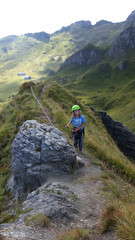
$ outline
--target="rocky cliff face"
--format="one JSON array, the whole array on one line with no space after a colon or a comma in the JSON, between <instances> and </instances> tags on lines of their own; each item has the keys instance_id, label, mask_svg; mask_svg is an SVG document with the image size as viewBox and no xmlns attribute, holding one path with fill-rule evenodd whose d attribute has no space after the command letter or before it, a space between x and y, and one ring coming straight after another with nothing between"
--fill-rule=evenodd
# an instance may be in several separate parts
<instances>
[{"instance_id":1,"label":"rocky cliff face","mask_svg":"<svg viewBox=\"0 0 135 240\"><path fill-rule=\"evenodd\" d=\"M135 164L135 134L126 127L121 123L112 119L105 111L96 111L91 105L90 109L94 112L98 114L99 114L100 117L108 132L113 139L116 143L120 150L128 157L132 158Z\"/></svg>"},{"instance_id":2,"label":"rocky cliff face","mask_svg":"<svg viewBox=\"0 0 135 240\"><path fill-rule=\"evenodd\" d=\"M125 23L125 26L130 26L135 27L135 11L133 11L128 17Z\"/></svg>"},{"instance_id":3,"label":"rocky cliff face","mask_svg":"<svg viewBox=\"0 0 135 240\"><path fill-rule=\"evenodd\" d=\"M89 65L93 65L100 62L102 60L104 53L104 51L100 49L93 46L94 45L89 44L87 47L77 52L66 60L62 66L62 67L72 64L82 65L84 64Z\"/></svg>"},{"instance_id":4,"label":"rocky cliff face","mask_svg":"<svg viewBox=\"0 0 135 240\"><path fill-rule=\"evenodd\" d=\"M121 151L128 157L131 157L134 161L135 164L135 134L132 132L126 127L121 123L117 121L114 121L110 116L105 113L107 112L100 112L100 116L102 120L102 121L109 133L116 143Z\"/></svg>"},{"instance_id":5,"label":"rocky cliff face","mask_svg":"<svg viewBox=\"0 0 135 240\"><path fill-rule=\"evenodd\" d=\"M70 145L59 130L53 127L49 126L45 124L41 124L34 120L28 120L22 125L12 144L12 149L11 153L12 157L11 160L12 174L8 184L9 187L16 196L21 195L25 192L29 192L35 189L45 183L49 175L60 175L66 173L71 173L74 168L78 167L76 159L76 153L72 146Z\"/></svg>"},{"instance_id":6,"label":"rocky cliff face","mask_svg":"<svg viewBox=\"0 0 135 240\"><path fill-rule=\"evenodd\" d=\"M110 57L117 58L128 51L129 50L135 48L135 27L130 27L126 29L116 38L116 39L112 45L108 52L108 54Z\"/></svg>"}]
</instances>

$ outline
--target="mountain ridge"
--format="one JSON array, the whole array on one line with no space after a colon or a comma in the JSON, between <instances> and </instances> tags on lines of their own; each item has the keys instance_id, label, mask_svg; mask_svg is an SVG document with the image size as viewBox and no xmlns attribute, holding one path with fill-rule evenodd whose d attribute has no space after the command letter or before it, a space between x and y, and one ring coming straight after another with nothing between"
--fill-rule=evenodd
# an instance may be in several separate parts
<instances>
[{"instance_id":1,"label":"mountain ridge","mask_svg":"<svg viewBox=\"0 0 135 240\"><path fill-rule=\"evenodd\" d=\"M77 240L84 238L90 239L92 238L109 240L117 237L120 239L134 239L135 233L135 225L133 220L135 215L133 210L135 206L135 165L118 148L116 144L107 132L98 114L92 112L90 108L91 103L96 108L104 108L117 116L134 128L134 120L131 116L132 111L134 111L135 97L135 49L131 48L126 51L124 57L114 59L106 55L115 39L125 30L125 22L118 24L113 24L113 28L110 28L110 23L101 22L95 26L95 32L91 33L92 29L87 32L83 30L77 34L76 27L73 36L68 32L63 32L51 37L49 43L42 41L38 35L15 37L10 37L6 39L7 46L0 42L0 71L1 75L0 86L0 96L1 102L7 98L1 94L7 86L8 91L7 96L13 94L16 87L17 94L11 96L8 104L1 109L0 117L0 223L4 223L0 227L1 235L11 238L11 236L17 238L44 239L51 240L52 237L56 237L54 230L58 230L58 226L62 218L69 221L69 213L73 212L73 216L77 217L77 212L74 206L78 206L80 213L77 218L79 224L74 226L72 220L70 226L65 228L60 227L60 232L65 236L56 236L60 240L68 236L72 239L77 230ZM72 189L63 186L64 179L60 175L61 185L53 183L48 186L43 186L30 193L25 202L18 202L14 200L6 184L11 174L10 162L11 156L11 145L17 134L21 125L27 120L35 120L42 124L47 121L39 107L36 108L36 102L31 93L31 85L33 88L34 94L39 98L42 105L51 118L53 123L63 134L67 139L70 145L74 143L70 138L70 131L65 127L71 116L71 109L74 104L79 104L82 112L86 118L84 145L83 159L85 160L85 166L77 176L76 172L72 172L74 182L70 177ZM103 61L91 65L81 64L83 65L71 64L59 69L62 64L79 52L84 52L81 56L87 63L93 51L103 51ZM26 127L21 131L24 137L20 139L32 152L40 160L41 142L38 140L36 145L30 144L25 135ZM41 228L42 224L39 220L45 219L46 214L51 217L56 217L57 222L53 225L51 218L49 229ZM33 77L32 80L27 82L15 75L19 72L23 72ZM84 235L85 229L75 228L79 226L93 229L90 233ZM31 174L30 166L36 159L32 157L28 163L27 167L29 170L28 174ZM17 147L16 152L16 161L20 160L20 167L23 163L22 158L18 158L19 150ZM39 163L34 169L33 173L41 170ZM56 73L54 76L47 77L52 70ZM87 57L87 47L89 43L90 51ZM91 38L91 42L95 40L95 46L88 42ZM103 213L102 203L105 203L106 207ZM55 166L55 163L49 151L51 160ZM29 182L25 189L27 196L27 191L29 187ZM39 134L35 134L36 139L40 139ZM27 155L29 156L29 149L26 149ZM96 228L95 224L99 226L101 230ZM19 181L21 181L21 174L19 174ZM91 219L94 226L90 226ZM40 136L44 134L42 129ZM33 217L37 219L35 224ZM55 179L48 179L52 182ZM41 215L36 216L40 211ZM135 17L133 12L131 17ZM22 148L23 153L26 148ZM23 173L25 178L25 168ZM32 226L26 226L32 223ZM64 230L69 232L63 233ZM51 210L51 214L47 213Z\"/></svg>"},{"instance_id":2,"label":"mountain ridge","mask_svg":"<svg viewBox=\"0 0 135 240\"><path fill-rule=\"evenodd\" d=\"M51 82L45 84L41 83L36 84L28 82L22 85L18 93L3 110L0 119L1 126L0 133L0 155L1 159L0 164L0 175L1 179L0 184L0 208L1 212L0 219L0 223L5 223L0 225L1 234L7 237L28 238L33 239L33 236L39 239L50 239L55 236L55 239L59 239L52 230L54 222L56 228L60 229L60 233L66 234L62 231L71 229L71 225L62 227L61 223L72 223L72 229L78 225L82 227L84 231L88 226L91 230L91 224L95 226L102 226L104 230L98 232L98 237L108 240L115 235L115 228L117 235L121 230L121 234L125 234L126 230L123 226L126 226L124 221L120 229L119 222L123 216L123 210L127 211L124 217L128 220L128 224L132 222L132 218L128 219L130 211L129 207L133 208L135 194L134 193L134 188L128 183L135 184L135 166L119 150L113 140L111 139L98 116L91 111L89 107L79 102L71 92L55 82ZM20 139L27 148L26 148L21 145L23 156L25 151L29 155L28 147L31 149L31 153L37 156L40 162L40 137L44 136L43 127L48 138L51 136L48 134L42 124L40 124L41 128L41 134L37 134L38 127L33 126L33 130L31 123L37 123L35 104L35 100L31 95L30 85L32 86L35 96L39 96L41 104L47 109L48 113L52 120L54 125L61 131L68 140L71 148L72 141L69 137L68 129L65 126L69 120L72 105L78 103L87 120L85 127L86 133L84 140L84 156L78 153L79 157L85 162L85 167L80 169L79 172L73 171L69 177L57 176L49 179L49 184L45 185L28 194L26 201L20 203L14 201L6 186L6 182L11 173L9 159L11 159L10 151L13 139L18 136L19 128L25 120L32 119L29 122L29 128L23 125L22 133L23 137L19 135ZM44 226L38 222L38 229L33 225L27 226L31 217L36 217L39 212L50 217L50 227L47 229L40 226ZM109 209L115 210L117 222L108 225L108 220L104 216ZM33 131L37 140L35 147L26 141L30 137L26 134L27 130L31 132L32 142L34 139ZM46 120L42 118L42 112L39 108L37 110L38 122L43 124ZM19 150L18 146L16 152L17 156L16 161L20 160L20 168L23 163L22 158L18 158ZM36 158L32 159L28 157L29 161L27 168L30 168L30 162L36 163ZM134 234L134 228L130 228L133 230L127 234L127 239ZM95 231L91 233L97 238L97 227ZM58 133L58 129L52 132L56 138L55 131ZM37 171L40 167L38 166L32 170ZM114 215L109 218L113 223ZM31 177L31 170L29 169L28 176ZM49 158L54 166L53 158ZM102 210L106 205L105 214ZM20 173L18 181L22 180ZM43 236L46 232L50 235ZM86 238L91 239L91 234ZM18 163L15 167L17 171ZM110 229L109 233L104 233ZM74 219L77 220L74 225ZM110 171L105 168L110 168ZM14 147L12 149L14 154ZM47 127L48 129L53 127ZM57 158L57 154L54 156Z\"/></svg>"},{"instance_id":3,"label":"mountain ridge","mask_svg":"<svg viewBox=\"0 0 135 240\"><path fill-rule=\"evenodd\" d=\"M125 36L124 32L131 30L131 22L134 23L134 10L129 16L126 21L119 23L113 23L103 20L100 21L93 26L89 21L79 21L67 27L65 32L65 28L57 34L50 35L44 32L38 33L29 33L23 36L10 36L5 39L5 45L1 39L0 43L0 60L1 64L0 71L1 76L0 85L1 85L0 92L0 107L10 98L15 94L16 94L20 84L24 82L24 78L18 77L17 73L22 72L31 77L32 81L45 81L52 77L57 80L59 74L62 67L68 63L74 58L74 62L83 63L83 67L85 64L85 60L92 63L91 68L88 69L88 65L84 67L87 71L92 71L92 67L98 70L100 69L100 75L105 75L101 71L103 65L105 66L104 62L108 62L113 70L112 73L116 78L114 67L119 69L121 65L121 76L129 64L123 64L127 61L134 61L133 51L134 53L134 48L127 52L127 50L119 59L119 54L120 52L118 44L119 39ZM99 99L104 99L105 105L109 105L109 103L105 96L99 96L95 108L100 107L98 104L100 100ZM81 86L87 82L83 79L89 78L87 72L83 74ZM91 53L87 54L86 48L90 44L94 44L92 49L91 47ZM102 57L98 57L95 53L99 52L98 47L102 48ZM98 81L99 72L94 73L95 82ZM114 77L111 77L112 81L110 84L110 89L113 89L113 81ZM112 55L117 54L118 59L112 59ZM76 81L72 75L72 85L74 85ZM127 33L126 36L127 46L129 41ZM62 75L61 79L67 83L67 81ZM93 103L93 95L91 100L90 98L89 104ZM110 56L106 55L110 48ZM103 62L103 63L98 69L98 64ZM82 57L78 58L78 54L82 55ZM85 55L80 54L85 51ZM111 75L107 73L105 77ZM70 32L73 27L73 33ZM94 105L96 101L96 97L95 96ZM116 100L112 100L111 102L116 102ZM77 95L77 90L74 89ZM94 57L96 60L94 63Z\"/></svg>"}]
</instances>

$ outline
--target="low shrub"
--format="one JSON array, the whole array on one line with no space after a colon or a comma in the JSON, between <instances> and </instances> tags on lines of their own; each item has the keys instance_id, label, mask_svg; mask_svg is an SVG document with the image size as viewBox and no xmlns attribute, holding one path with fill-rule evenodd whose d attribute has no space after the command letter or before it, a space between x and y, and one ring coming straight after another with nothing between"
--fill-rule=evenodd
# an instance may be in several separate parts
<instances>
[{"instance_id":1,"label":"low shrub","mask_svg":"<svg viewBox=\"0 0 135 240\"><path fill-rule=\"evenodd\" d=\"M25 89L29 88L35 84L31 81L27 82L24 82L20 87L20 92L24 91Z\"/></svg>"}]
</instances>

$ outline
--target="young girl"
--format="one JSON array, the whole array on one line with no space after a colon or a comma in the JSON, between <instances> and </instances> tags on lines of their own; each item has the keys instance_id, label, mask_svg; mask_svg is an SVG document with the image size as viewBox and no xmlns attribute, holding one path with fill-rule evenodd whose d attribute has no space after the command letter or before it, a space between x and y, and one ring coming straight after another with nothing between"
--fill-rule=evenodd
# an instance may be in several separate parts
<instances>
[{"instance_id":1,"label":"young girl","mask_svg":"<svg viewBox=\"0 0 135 240\"><path fill-rule=\"evenodd\" d=\"M79 105L75 105L72 107L72 111L73 113L72 118L68 124L66 125L67 129L72 122L73 122L74 132L74 145L77 149L78 147L78 141L79 143L79 150L82 151L83 145L83 133L84 123L86 122L85 117L81 114Z\"/></svg>"}]
</instances>

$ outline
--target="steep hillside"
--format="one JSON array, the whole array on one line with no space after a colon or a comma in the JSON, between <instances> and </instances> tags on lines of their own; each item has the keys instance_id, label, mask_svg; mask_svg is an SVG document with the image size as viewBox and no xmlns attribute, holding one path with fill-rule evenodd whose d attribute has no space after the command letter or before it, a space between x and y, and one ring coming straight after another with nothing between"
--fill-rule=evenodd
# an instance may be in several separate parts
<instances>
[{"instance_id":1,"label":"steep hillside","mask_svg":"<svg viewBox=\"0 0 135 240\"><path fill-rule=\"evenodd\" d=\"M71 110L72 105L78 103L81 107L83 113L86 117L87 121L86 127L86 131L85 148L98 157L107 163L108 166L112 164L115 165L115 161L118 162L119 160L119 164L126 164L127 158L120 152L115 144L106 131L98 116L95 115L90 109L90 108L77 101L77 99L68 91L59 85L53 82L46 87L45 92L41 90L43 85L35 85L35 86L31 83L24 84L21 88L19 94L11 100L9 105L5 107L5 108L1 113L0 123L1 123L0 135L1 153L0 152L1 163L8 160L8 155L10 148L11 142L18 130L18 128L25 120L30 119L35 119L36 115L35 100L31 94L30 86L32 84L36 96L40 96L40 100L42 104L47 110L55 126L56 126L68 137L69 132L65 127L70 118ZM42 111L38 106L38 112L39 122L44 122L48 121L41 117L43 115ZM128 180L134 183L134 175L131 179L127 172L126 174ZM117 168L116 171L121 174L121 169Z\"/></svg>"},{"instance_id":2,"label":"steep hillside","mask_svg":"<svg viewBox=\"0 0 135 240\"><path fill-rule=\"evenodd\" d=\"M117 116L115 109L112 109L112 103L116 102L118 93L120 89L117 92L116 80L121 82L121 76L130 86L130 80L134 81L134 70L129 73L129 68L124 68L125 61L131 62L133 62L132 67L134 63L134 11L127 19L125 22L119 23L113 23L102 20L94 25L93 25L88 21L81 21L74 23L67 27L65 27L51 35L44 32L38 33L28 33L23 36L9 36L0 40L0 109L18 90L21 84L26 81L25 78L29 78L35 81L42 81L55 76L56 72L62 67L69 65L68 72L65 71L66 77L58 73L62 83L67 83L68 76L70 76L70 80L73 80L72 83L68 80L68 87L73 90L75 94L79 96L82 95L82 100L89 104L94 104L94 107L98 107L113 113L113 117ZM122 111L124 115L118 119L134 130L134 126L132 126L131 117L127 116L128 120L122 120L126 113ZM104 64L106 62L113 68L112 76L109 69L109 75L104 75ZM100 84L104 83L105 78L110 78L110 80L101 94L97 93L100 89ZM88 91L89 85L91 81L95 81L95 89L93 93ZM82 67L76 72L75 66L71 68L71 64L78 64ZM133 115L133 105L130 103L130 108L127 106L130 112L130 116ZM115 69L120 68L121 74L117 76ZM115 95L115 100L113 97L114 92L108 93L116 88ZM101 76L102 82L98 83ZM123 98L124 94L123 93L119 95ZM98 67L97 63L103 63ZM88 82L88 75L90 75L90 79ZM82 73L83 74L79 76L78 73ZM98 85L96 90L96 81ZM90 101L86 101L89 97ZM91 69L89 65L93 66Z\"/></svg>"},{"instance_id":3,"label":"steep hillside","mask_svg":"<svg viewBox=\"0 0 135 240\"><path fill-rule=\"evenodd\" d=\"M121 23L113 23L102 20L93 26L89 21L81 21L74 23L67 27L63 27L61 30L57 31L51 35L44 32L36 33L28 33L23 36L10 36L0 39L0 61L1 65L0 70L0 108L3 104L3 102L16 93L20 85L25 80L16 74L20 73L24 73L28 76L37 81L43 79L47 76L53 76L58 69L65 60L74 53L82 48L86 45L90 43L96 46L107 46L111 44L115 38L125 27L125 22Z\"/></svg>"},{"instance_id":4,"label":"steep hillside","mask_svg":"<svg viewBox=\"0 0 135 240\"><path fill-rule=\"evenodd\" d=\"M74 65L67 67L57 74L56 80L72 91L72 92L77 98L82 100L85 104L89 106L93 105L97 110L102 110L106 111L115 119L120 121L132 130L135 131L134 115L134 101L135 93L134 89L135 73L134 69L135 69L135 60L126 60L116 67L114 67L110 64L106 62L97 64L97 65L92 67L92 68L81 66L78 67Z\"/></svg>"},{"instance_id":5,"label":"steep hillside","mask_svg":"<svg viewBox=\"0 0 135 240\"><path fill-rule=\"evenodd\" d=\"M53 82L45 85L41 84L34 85L33 83L26 83L22 85L18 94L10 100L10 104L5 107L0 116L0 160L0 189L1 215L0 222L10 222L15 220L22 212L14 203L12 207L16 210L16 216L10 215L6 215L3 211L9 203L11 196L5 184L10 174L10 166L9 162L10 154L10 149L12 141L17 133L19 128L25 120L31 119L35 119L39 122L44 123L48 123L44 116L38 105L38 118L36 119L36 115L35 100L31 94L30 86L33 86L33 90L36 96L39 98L42 105L46 110L54 125L62 131L71 144L73 144L72 140L69 137L68 129L65 127L71 116L71 108L73 104L79 104L81 108L82 112L85 116L87 121L86 123L85 130L86 134L84 140L84 154L92 160L95 165L94 169L96 169L96 164L101 165L105 172L103 178L105 182L104 195L112 201L115 200L114 204L107 206L108 216L106 212L105 223L103 232L114 227L119 230L119 235L127 233L127 232L123 226L127 220L132 223L132 215L129 217L130 210L134 205L133 201L134 197L134 188L128 183L135 184L135 167L120 151L105 129L98 115L94 114L90 109L90 108L84 105L80 102L66 89L55 82ZM90 182L94 179L94 174L91 178L80 176L82 182L78 182L78 184L86 184L87 188L87 181ZM135 233L131 225L129 236L128 234L127 239ZM113 225L114 216L113 213L116 213L116 217L118 216L117 222ZM105 168L105 165L114 171L109 173ZM111 210L112 216L108 215ZM111 223L107 224L110 218ZM122 220L124 210L124 219ZM113 175L117 172L117 176ZM121 175L121 179L117 177Z\"/></svg>"},{"instance_id":6,"label":"steep hillside","mask_svg":"<svg viewBox=\"0 0 135 240\"><path fill-rule=\"evenodd\" d=\"M113 118L118 120L124 123L128 127L135 132L134 113L134 99L135 95L134 90L135 70L135 40L134 35L135 27L129 27L120 33L115 40L111 47L107 49L99 48L94 47L96 46L89 45L77 52L65 61L61 68L56 74L55 79L69 89L88 106L92 105L98 110L104 110L108 112Z\"/></svg>"}]
</instances>

